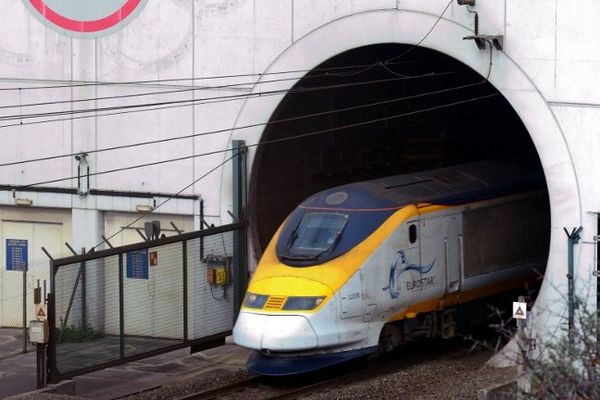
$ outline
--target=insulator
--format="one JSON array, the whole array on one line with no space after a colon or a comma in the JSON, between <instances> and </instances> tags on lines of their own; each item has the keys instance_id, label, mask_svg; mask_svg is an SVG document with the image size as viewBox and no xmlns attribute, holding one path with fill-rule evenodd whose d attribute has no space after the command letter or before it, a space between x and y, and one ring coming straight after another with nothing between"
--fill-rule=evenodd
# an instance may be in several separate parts
<instances>
[{"instance_id":1,"label":"insulator","mask_svg":"<svg viewBox=\"0 0 600 400\"><path fill-rule=\"evenodd\" d=\"M474 19L474 35L477 36L478 36L479 32L479 19L478 14L479 13L475 12Z\"/></svg>"}]
</instances>

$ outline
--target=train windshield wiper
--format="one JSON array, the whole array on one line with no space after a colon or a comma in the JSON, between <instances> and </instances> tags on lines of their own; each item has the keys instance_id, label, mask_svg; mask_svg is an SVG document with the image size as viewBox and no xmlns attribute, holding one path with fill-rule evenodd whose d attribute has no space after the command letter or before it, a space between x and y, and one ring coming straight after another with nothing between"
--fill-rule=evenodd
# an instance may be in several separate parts
<instances>
[{"instance_id":1,"label":"train windshield wiper","mask_svg":"<svg viewBox=\"0 0 600 400\"><path fill-rule=\"evenodd\" d=\"M296 261L315 261L319 259L319 255L308 255L304 256L298 255L281 255L281 258Z\"/></svg>"}]
</instances>

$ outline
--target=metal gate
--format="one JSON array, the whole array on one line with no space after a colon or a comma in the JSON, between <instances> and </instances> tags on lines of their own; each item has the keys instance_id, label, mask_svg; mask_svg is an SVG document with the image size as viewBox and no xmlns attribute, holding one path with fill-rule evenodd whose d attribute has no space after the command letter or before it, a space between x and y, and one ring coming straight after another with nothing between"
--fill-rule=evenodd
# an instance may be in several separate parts
<instances>
[{"instance_id":1,"label":"metal gate","mask_svg":"<svg viewBox=\"0 0 600 400\"><path fill-rule=\"evenodd\" d=\"M245 290L247 277L246 254L246 223L233 224L156 240L51 261L51 276L48 312L50 335L48 350L48 381L52 382L100 369L189 346L200 348L212 347L224 343L225 337L230 334Z\"/></svg>"}]
</instances>

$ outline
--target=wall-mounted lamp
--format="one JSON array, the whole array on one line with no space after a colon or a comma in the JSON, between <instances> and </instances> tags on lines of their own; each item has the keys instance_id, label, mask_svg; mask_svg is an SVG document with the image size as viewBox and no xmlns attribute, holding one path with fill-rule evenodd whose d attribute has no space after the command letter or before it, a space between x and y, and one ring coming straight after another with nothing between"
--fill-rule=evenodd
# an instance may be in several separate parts
<instances>
[{"instance_id":1,"label":"wall-mounted lamp","mask_svg":"<svg viewBox=\"0 0 600 400\"><path fill-rule=\"evenodd\" d=\"M34 203L33 202L31 199L23 198L15 198L15 204L19 206L30 206Z\"/></svg>"},{"instance_id":2,"label":"wall-mounted lamp","mask_svg":"<svg viewBox=\"0 0 600 400\"><path fill-rule=\"evenodd\" d=\"M83 198L88 195L90 186L90 168L89 163L87 159L88 153L81 153L74 156L74 159L78 162L77 171L77 188L79 196ZM83 176L87 180L86 187L83 186L82 181ZM82 166L84 170L82 172ZM82 173L86 175L82 176Z\"/></svg>"},{"instance_id":3,"label":"wall-mounted lamp","mask_svg":"<svg viewBox=\"0 0 600 400\"><path fill-rule=\"evenodd\" d=\"M138 212L151 212L153 209L154 208L150 205L146 204L139 204L135 207Z\"/></svg>"}]
</instances>

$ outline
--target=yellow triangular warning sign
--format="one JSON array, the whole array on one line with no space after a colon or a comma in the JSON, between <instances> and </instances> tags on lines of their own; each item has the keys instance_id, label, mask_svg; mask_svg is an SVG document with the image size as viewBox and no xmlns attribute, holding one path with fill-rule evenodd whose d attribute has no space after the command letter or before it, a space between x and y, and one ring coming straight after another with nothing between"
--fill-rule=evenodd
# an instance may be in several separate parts
<instances>
[{"instance_id":1,"label":"yellow triangular warning sign","mask_svg":"<svg viewBox=\"0 0 600 400\"><path fill-rule=\"evenodd\" d=\"M36 317L39 318L45 318L47 317L45 311L43 307L41 307L36 314Z\"/></svg>"},{"instance_id":2,"label":"yellow triangular warning sign","mask_svg":"<svg viewBox=\"0 0 600 400\"><path fill-rule=\"evenodd\" d=\"M515 316L524 316L524 313L520 306L519 306L515 312Z\"/></svg>"}]
</instances>

